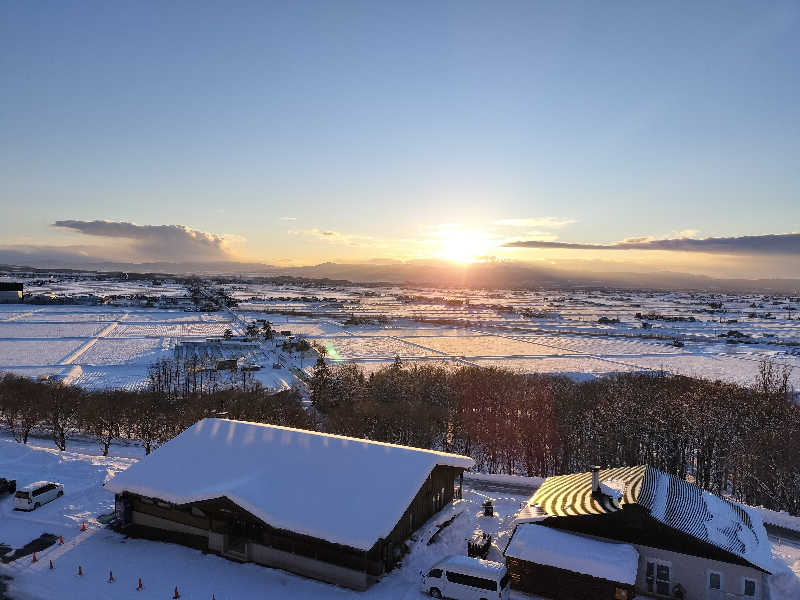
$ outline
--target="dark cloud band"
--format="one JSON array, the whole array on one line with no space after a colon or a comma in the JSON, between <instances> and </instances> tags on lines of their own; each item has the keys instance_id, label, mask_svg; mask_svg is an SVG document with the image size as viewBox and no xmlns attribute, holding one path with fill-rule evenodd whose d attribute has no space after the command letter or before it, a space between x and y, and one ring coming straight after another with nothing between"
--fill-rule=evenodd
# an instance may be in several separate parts
<instances>
[{"instance_id":1,"label":"dark cloud band","mask_svg":"<svg viewBox=\"0 0 800 600\"><path fill-rule=\"evenodd\" d=\"M688 238L625 241L612 244L590 244L532 240L507 242L503 247L550 249L604 250L652 250L711 253L718 254L769 255L800 255L800 233L774 234L752 236L728 237L712 237L699 239Z\"/></svg>"}]
</instances>

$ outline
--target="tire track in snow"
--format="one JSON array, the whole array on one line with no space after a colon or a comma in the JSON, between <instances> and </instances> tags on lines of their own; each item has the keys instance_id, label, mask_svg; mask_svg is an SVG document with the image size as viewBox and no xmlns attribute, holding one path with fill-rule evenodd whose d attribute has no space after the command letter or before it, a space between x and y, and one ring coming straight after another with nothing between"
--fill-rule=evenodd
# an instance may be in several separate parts
<instances>
[{"instance_id":1,"label":"tire track in snow","mask_svg":"<svg viewBox=\"0 0 800 600\"><path fill-rule=\"evenodd\" d=\"M9 322L14 321L28 317L36 313L41 312L46 309L38 309L30 311L31 312L21 313L3 320L3 322Z\"/></svg>"},{"instance_id":2,"label":"tire track in snow","mask_svg":"<svg viewBox=\"0 0 800 600\"><path fill-rule=\"evenodd\" d=\"M126 312L120 318L109 325L99 333L60 362L59 365L68 365L72 364L93 346L97 343L98 340L106 337L118 326L120 322L126 319L130 314Z\"/></svg>"}]
</instances>

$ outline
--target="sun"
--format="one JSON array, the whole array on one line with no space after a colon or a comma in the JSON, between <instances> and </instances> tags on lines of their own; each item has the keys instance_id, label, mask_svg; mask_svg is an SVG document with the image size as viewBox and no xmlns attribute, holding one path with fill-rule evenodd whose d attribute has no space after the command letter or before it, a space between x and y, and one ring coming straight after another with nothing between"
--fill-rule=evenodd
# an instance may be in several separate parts
<instances>
[{"instance_id":1,"label":"sun","mask_svg":"<svg viewBox=\"0 0 800 600\"><path fill-rule=\"evenodd\" d=\"M476 232L472 232L459 229L448 229L439 232L440 242L440 246L437 253L439 257L453 262L462 263L476 262L486 255L490 242L483 236Z\"/></svg>"}]
</instances>

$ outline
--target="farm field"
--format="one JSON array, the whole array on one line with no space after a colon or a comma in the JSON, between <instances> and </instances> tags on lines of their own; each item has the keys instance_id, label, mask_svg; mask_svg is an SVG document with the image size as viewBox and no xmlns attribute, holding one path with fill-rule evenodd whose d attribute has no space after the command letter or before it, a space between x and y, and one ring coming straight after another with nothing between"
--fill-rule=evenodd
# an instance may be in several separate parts
<instances>
[{"instance_id":1,"label":"farm field","mask_svg":"<svg viewBox=\"0 0 800 600\"><path fill-rule=\"evenodd\" d=\"M617 290L531 290L487 291L386 287L274 285L242 282L210 284L208 289L221 290L241 303L231 310L216 312L186 312L179 308L121 305L0 306L0 369L29 374L51 374L81 385L134 388L144 384L148 365L161 358L171 358L178 342L220 336L228 327L236 334L257 319L268 319L276 330L324 344L330 362L353 361L370 371L390 363L398 356L405 361L441 360L449 364L504 367L522 372L563 374L581 380L623 372L658 371L719 379L744 384L752 383L763 357L787 366L793 386L800 390L800 297ZM107 297L125 292L139 298L164 292L163 297L186 297L187 290L175 284L154 285L150 282L100 281L90 279L40 285L65 297L85 292ZM307 371L316 357L281 352L273 340L255 360L264 366L256 377L269 387L284 388L299 384L291 370L298 367Z\"/></svg>"},{"instance_id":2,"label":"farm field","mask_svg":"<svg viewBox=\"0 0 800 600\"><path fill-rule=\"evenodd\" d=\"M195 339L221 335L226 328L238 329L228 316L219 314L189 313L176 309L74 305L58 306L33 306L28 310L20 310L20 305L1 305L0 310L0 370L33 377L56 376L67 382L91 389L115 388L136 389L145 385L148 366L159 359L172 357L176 342L182 339Z\"/></svg>"},{"instance_id":3,"label":"farm field","mask_svg":"<svg viewBox=\"0 0 800 600\"><path fill-rule=\"evenodd\" d=\"M236 311L243 318L269 318L276 326L325 343L330 361L354 361L369 371L391 362L396 354L406 361L439 359L464 364L504 367L528 373L562 373L580 380L622 372L659 371L725 380L742 384L753 383L760 359L769 358L789 368L791 382L800 390L800 298L683 292L640 292L603 290L494 292L408 288L312 288L237 284L228 287L230 293L249 300ZM316 298L334 296L336 303ZM354 318L361 324L343 325Z\"/></svg>"}]
</instances>

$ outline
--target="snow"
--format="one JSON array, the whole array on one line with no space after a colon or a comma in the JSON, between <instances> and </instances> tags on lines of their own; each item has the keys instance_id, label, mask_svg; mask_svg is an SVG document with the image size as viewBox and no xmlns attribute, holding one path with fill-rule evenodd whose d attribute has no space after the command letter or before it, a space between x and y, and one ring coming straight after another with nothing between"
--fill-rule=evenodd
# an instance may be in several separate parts
<instances>
[{"instance_id":1,"label":"snow","mask_svg":"<svg viewBox=\"0 0 800 600\"><path fill-rule=\"evenodd\" d=\"M624 496L626 488L626 482L622 480L610 479L608 480L600 481L600 491L605 495L618 501L622 499Z\"/></svg>"},{"instance_id":2,"label":"snow","mask_svg":"<svg viewBox=\"0 0 800 600\"><path fill-rule=\"evenodd\" d=\"M270 525L365 551L390 533L436 464L470 469L475 461L462 456L275 426L205 418L108 483L105 488L116 493L127 491L180 504L225 496Z\"/></svg>"},{"instance_id":3,"label":"snow","mask_svg":"<svg viewBox=\"0 0 800 600\"><path fill-rule=\"evenodd\" d=\"M734 534L744 547L738 554L754 565L758 566L768 572L773 572L774 566L770 546L761 516L758 512L746 506L730 501L726 501L711 493L704 491L702 496L710 517L705 523L709 539L717 546L725 548L731 533L731 524L737 524L741 521L735 511L735 507L748 514L753 527L737 527Z\"/></svg>"},{"instance_id":4,"label":"snow","mask_svg":"<svg viewBox=\"0 0 800 600\"><path fill-rule=\"evenodd\" d=\"M761 516L764 522L770 524L800 533L800 516L794 516L785 511L775 511L761 507L749 507L750 510L758 512Z\"/></svg>"},{"instance_id":5,"label":"snow","mask_svg":"<svg viewBox=\"0 0 800 600\"><path fill-rule=\"evenodd\" d=\"M488 559L503 562L502 554L515 523L515 514L528 496L472 491L465 476L464 499L452 502L418 530L409 541L410 553L403 558L402 565L365 592L357 592L253 564L241 564L179 545L130 538L101 527L95 517L113 510L115 498L102 487L103 483L141 458L145 452L139 446L112 444L110 457L99 456L99 446L91 441L69 440L67 452L56 451L48 439L34 439L26 446L9 441L0 430L0 475L18 479L21 485L44 478L65 484L65 496L30 513L12 511L13 497L0 497L0 542L18 548L45 532L64 536L64 546L55 545L40 553L34 565L27 556L7 565L0 564L0 575L10 576L9 592L14 600L50 600L54 598L79 598L83 600L140 600L144 598L170 598L176 585L184 599L196 599L241 600L245 598L295 598L302 600L422 600L428 597L419 591L420 574L448 555L465 553L466 540L477 526L494 536ZM797 600L800 596L800 543L773 539L773 552L780 568L768 578L771 600ZM433 544L427 544L437 525L454 517L453 522L440 533ZM492 499L496 513L484 518L481 503L486 499ZM513 600L533 600L530 596L512 591ZM144 592L135 591L138 578L143 578ZM81 534L78 527L86 520L90 531ZM116 582L107 583L109 569L113 571ZM84 577L76 576L77 565L82 565ZM51 558L56 569L48 569Z\"/></svg>"},{"instance_id":6,"label":"snow","mask_svg":"<svg viewBox=\"0 0 800 600\"><path fill-rule=\"evenodd\" d=\"M546 478L540 477L532 477L504 474L491 474L472 472L464 472L464 479L468 480L488 482L498 484L504 484L522 487L529 487L533 489L540 487Z\"/></svg>"},{"instance_id":7,"label":"snow","mask_svg":"<svg viewBox=\"0 0 800 600\"><path fill-rule=\"evenodd\" d=\"M510 543L505 552L506 556L535 563L564 569L602 579L633 585L636 580L639 554L632 545L621 543L612 543L564 532L541 525L525 523L517 526Z\"/></svg>"}]
</instances>

